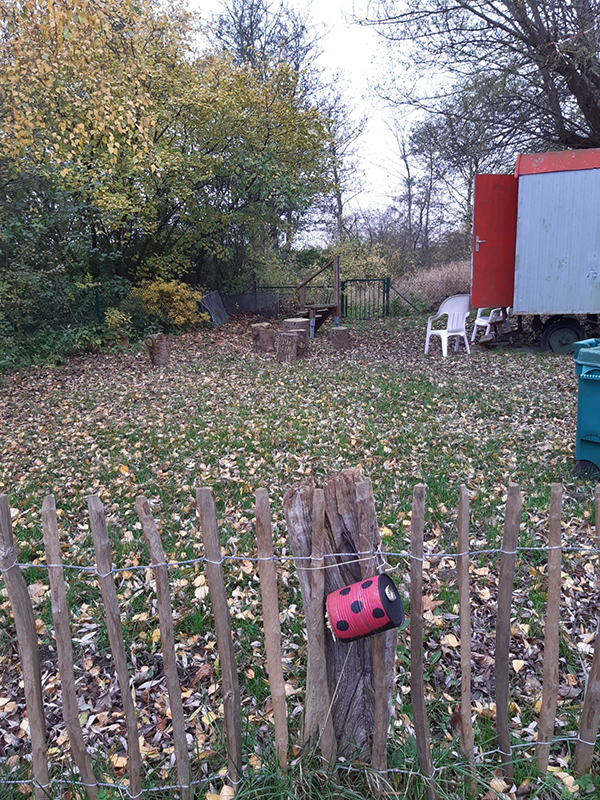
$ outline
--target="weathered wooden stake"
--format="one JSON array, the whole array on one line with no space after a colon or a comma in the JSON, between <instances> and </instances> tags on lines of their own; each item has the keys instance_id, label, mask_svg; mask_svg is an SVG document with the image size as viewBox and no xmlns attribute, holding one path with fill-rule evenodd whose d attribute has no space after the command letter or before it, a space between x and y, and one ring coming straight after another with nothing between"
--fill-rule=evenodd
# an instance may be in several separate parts
<instances>
[{"instance_id":1,"label":"weathered wooden stake","mask_svg":"<svg viewBox=\"0 0 600 800\"><path fill-rule=\"evenodd\" d=\"M461 680L460 733L461 749L468 759L470 766L470 786L471 794L475 794L476 788L474 770L474 738L472 722L471 685L471 624L469 587L469 536L470 504L469 494L465 485L460 486L458 514L457 571L459 595Z\"/></svg>"},{"instance_id":2,"label":"weathered wooden stake","mask_svg":"<svg viewBox=\"0 0 600 800\"><path fill-rule=\"evenodd\" d=\"M236 791L241 779L241 709L239 679L233 647L231 623L223 577L221 548L215 504L211 489L207 487L197 488L196 495L206 559L206 567L211 603L213 610L219 657L221 665L225 730L228 752L228 773L230 785Z\"/></svg>"},{"instance_id":3,"label":"weathered wooden stake","mask_svg":"<svg viewBox=\"0 0 600 800\"><path fill-rule=\"evenodd\" d=\"M423 555L425 486L421 484L414 486L411 522L410 616L410 629L411 645L410 649L411 673L410 681L414 723L418 757L421 772L426 782L426 790L427 800L438 800L438 794L432 782L434 772L431 751L425 697L423 657Z\"/></svg>"},{"instance_id":4,"label":"weathered wooden stake","mask_svg":"<svg viewBox=\"0 0 600 800\"><path fill-rule=\"evenodd\" d=\"M586 685L585 697L581 716L577 744L575 750L574 766L576 774L582 775L588 772L591 768L594 750L597 741L600 716L600 633L597 631L592 661ZM600 631L600 616L597 621L597 630Z\"/></svg>"},{"instance_id":5,"label":"weathered wooden stake","mask_svg":"<svg viewBox=\"0 0 600 800\"><path fill-rule=\"evenodd\" d=\"M562 484L552 484L550 501L547 576L548 583L547 594L548 599L544 635L542 699L538 728L537 766L540 773L546 773L551 741L553 737L558 698L559 678L559 621L561 594L561 532Z\"/></svg>"},{"instance_id":6,"label":"weathered wooden stake","mask_svg":"<svg viewBox=\"0 0 600 800\"><path fill-rule=\"evenodd\" d=\"M371 642L371 664L373 673L374 705L373 732L371 755L371 766L374 770L382 772L387 770L387 742L390 714L389 701L391 687L388 683L390 675L385 668L384 657L384 640L382 634L375 634L370 637ZM356 484L356 491L359 537L359 548L361 555L361 578L371 577L376 573L373 547L379 543L379 534L372 485L368 478ZM365 553L371 554L365 558ZM393 670L391 676L393 682Z\"/></svg>"},{"instance_id":7,"label":"weathered wooden stake","mask_svg":"<svg viewBox=\"0 0 600 800\"><path fill-rule=\"evenodd\" d=\"M304 742L309 741L318 729L319 735L318 746L325 759L331 764L335 761L337 745L333 725L330 691L328 687L325 645L326 631L324 605L324 586L325 580L324 565L325 509L325 497L322 489L315 489L313 494L312 515L312 550L308 575L309 581L309 602L307 608L307 683L303 732Z\"/></svg>"},{"instance_id":8,"label":"weathered wooden stake","mask_svg":"<svg viewBox=\"0 0 600 800\"><path fill-rule=\"evenodd\" d=\"M46 732L43 705L38 646L33 611L26 583L17 564L18 552L14 542L9 500L6 495L0 495L0 573L3 575L15 622L17 645L21 661L27 714L31 736L35 800L43 800L48 797L49 780L46 747Z\"/></svg>"},{"instance_id":9,"label":"weathered wooden stake","mask_svg":"<svg viewBox=\"0 0 600 800\"><path fill-rule=\"evenodd\" d=\"M147 499L141 496L136 499L136 510L141 524L144 537L149 550L156 587L157 603L163 660L163 664L167 685L173 730L173 738L176 760L177 778L181 791L181 800L191 800L190 779L190 766L186 735L185 722L174 640L173 614L171 602L168 569L160 536Z\"/></svg>"},{"instance_id":10,"label":"weathered wooden stake","mask_svg":"<svg viewBox=\"0 0 600 800\"><path fill-rule=\"evenodd\" d=\"M522 498L519 486L512 482L508 489L499 577L497 609L495 666L496 696L496 726L499 750L503 764L503 770L507 777L513 778L512 755L509 728L509 655L511 630L510 621L514 574L519 531L522 514Z\"/></svg>"},{"instance_id":11,"label":"weathered wooden stake","mask_svg":"<svg viewBox=\"0 0 600 800\"><path fill-rule=\"evenodd\" d=\"M284 771L287 767L288 735L285 684L283 677L277 577L275 568L270 503L267 489L261 488L256 491L256 504L255 508L258 555L258 566L261 589L265 644L269 681L273 706L276 751L280 766Z\"/></svg>"},{"instance_id":12,"label":"weathered wooden stake","mask_svg":"<svg viewBox=\"0 0 600 800\"><path fill-rule=\"evenodd\" d=\"M90 800L95 800L98 792L95 778L85 744L79 718L79 709L75 681L71 633L68 607L54 496L50 495L44 499L42 506L42 526L51 595L51 603L54 626L58 665L60 674L63 717L71 746L71 752L87 791Z\"/></svg>"},{"instance_id":13,"label":"weathered wooden stake","mask_svg":"<svg viewBox=\"0 0 600 800\"><path fill-rule=\"evenodd\" d=\"M133 798L141 796L141 763L136 712L129 684L129 678L119 605L114 578L111 550L103 504L97 495L90 495L88 499L88 509L92 536L96 556L97 576L103 600L108 636L121 696L127 731L127 737L129 784L129 795Z\"/></svg>"}]
</instances>

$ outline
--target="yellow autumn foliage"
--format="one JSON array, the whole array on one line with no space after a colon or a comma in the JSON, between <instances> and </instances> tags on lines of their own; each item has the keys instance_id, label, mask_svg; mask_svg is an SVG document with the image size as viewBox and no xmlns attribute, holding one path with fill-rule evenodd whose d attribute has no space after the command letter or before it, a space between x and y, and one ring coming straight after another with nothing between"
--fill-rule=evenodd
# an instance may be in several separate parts
<instances>
[{"instance_id":1,"label":"yellow autumn foliage","mask_svg":"<svg viewBox=\"0 0 600 800\"><path fill-rule=\"evenodd\" d=\"M139 290L144 306L149 314L160 319L166 325L177 328L195 327L201 325L208 324L210 318L208 314L200 311L200 301L203 294L180 281L172 280L157 279L152 281L147 281L142 284Z\"/></svg>"}]
</instances>

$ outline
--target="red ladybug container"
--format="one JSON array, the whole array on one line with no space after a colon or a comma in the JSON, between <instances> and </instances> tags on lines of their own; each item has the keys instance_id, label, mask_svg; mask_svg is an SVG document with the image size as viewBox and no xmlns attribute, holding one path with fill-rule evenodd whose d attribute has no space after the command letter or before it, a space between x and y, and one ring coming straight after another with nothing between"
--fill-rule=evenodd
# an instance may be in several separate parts
<instances>
[{"instance_id":1,"label":"red ladybug container","mask_svg":"<svg viewBox=\"0 0 600 800\"><path fill-rule=\"evenodd\" d=\"M329 594L326 599L327 616L331 630L336 638L349 642L399 626L404 620L404 612L399 593L394 583L387 574L380 574L337 590Z\"/></svg>"}]
</instances>

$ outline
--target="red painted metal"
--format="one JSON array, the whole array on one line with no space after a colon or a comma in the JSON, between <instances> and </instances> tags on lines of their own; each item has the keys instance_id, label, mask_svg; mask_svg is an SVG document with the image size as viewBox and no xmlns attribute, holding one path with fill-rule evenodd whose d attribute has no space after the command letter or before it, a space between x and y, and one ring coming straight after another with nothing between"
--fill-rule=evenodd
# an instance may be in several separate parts
<instances>
[{"instance_id":1,"label":"red painted metal","mask_svg":"<svg viewBox=\"0 0 600 800\"><path fill-rule=\"evenodd\" d=\"M385 574L380 574L334 591L327 596L326 602L328 623L336 638L349 642L399 626L404 620L403 606L397 589L390 577Z\"/></svg>"},{"instance_id":2,"label":"red painted metal","mask_svg":"<svg viewBox=\"0 0 600 800\"><path fill-rule=\"evenodd\" d=\"M513 175L476 175L474 197L471 304L475 308L507 307L513 304L517 212L518 181Z\"/></svg>"},{"instance_id":3,"label":"red painted metal","mask_svg":"<svg viewBox=\"0 0 600 800\"><path fill-rule=\"evenodd\" d=\"M522 154L517 157L515 172L515 176L552 172L594 169L600 169L600 149L587 149L583 150L569 150L554 152L531 154Z\"/></svg>"}]
</instances>

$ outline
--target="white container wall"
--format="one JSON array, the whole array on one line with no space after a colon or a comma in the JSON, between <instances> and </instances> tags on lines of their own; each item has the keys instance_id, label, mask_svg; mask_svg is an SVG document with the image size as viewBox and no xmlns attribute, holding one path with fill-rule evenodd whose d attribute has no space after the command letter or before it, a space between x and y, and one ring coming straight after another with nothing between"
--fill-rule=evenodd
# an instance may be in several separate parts
<instances>
[{"instance_id":1,"label":"white container wall","mask_svg":"<svg viewBox=\"0 0 600 800\"><path fill-rule=\"evenodd\" d=\"M571 314L600 313L600 169L581 170L521 175L519 179L517 229L515 261L514 312L536 314Z\"/></svg>"}]
</instances>

